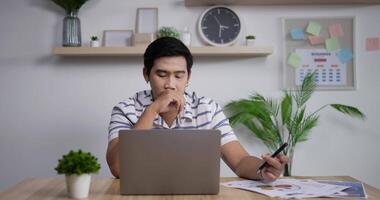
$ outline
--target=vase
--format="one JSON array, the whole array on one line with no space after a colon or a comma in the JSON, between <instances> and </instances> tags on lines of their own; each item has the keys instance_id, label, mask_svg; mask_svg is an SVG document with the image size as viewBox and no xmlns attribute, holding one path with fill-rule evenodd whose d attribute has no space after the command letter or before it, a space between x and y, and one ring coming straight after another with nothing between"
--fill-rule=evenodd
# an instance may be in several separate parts
<instances>
[{"instance_id":1,"label":"vase","mask_svg":"<svg viewBox=\"0 0 380 200\"><path fill-rule=\"evenodd\" d=\"M282 175L287 176L292 176L292 167L293 163L294 151L294 146L289 146L287 153L288 159L289 159L287 165L286 163L284 170L284 174Z\"/></svg>"},{"instance_id":2,"label":"vase","mask_svg":"<svg viewBox=\"0 0 380 200\"><path fill-rule=\"evenodd\" d=\"M81 46L81 29L80 20L78 17L78 10L74 11L68 12L63 20L63 43L62 45L66 47L76 47Z\"/></svg>"},{"instance_id":3,"label":"vase","mask_svg":"<svg viewBox=\"0 0 380 200\"><path fill-rule=\"evenodd\" d=\"M91 179L91 175L89 174L84 174L78 175L75 174L71 175L66 175L66 183L68 195L71 198L79 199L86 198L88 197L90 188Z\"/></svg>"}]
</instances>

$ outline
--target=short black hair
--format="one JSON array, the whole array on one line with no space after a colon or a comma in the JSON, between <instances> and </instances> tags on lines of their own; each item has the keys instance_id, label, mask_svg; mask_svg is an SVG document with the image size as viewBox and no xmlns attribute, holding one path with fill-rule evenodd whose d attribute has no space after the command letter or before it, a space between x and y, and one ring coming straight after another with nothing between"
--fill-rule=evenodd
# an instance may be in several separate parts
<instances>
[{"instance_id":1,"label":"short black hair","mask_svg":"<svg viewBox=\"0 0 380 200\"><path fill-rule=\"evenodd\" d=\"M189 73L191 72L191 68L193 64L193 57L189 49L179 40L173 37L162 37L158 39L157 39L150 44L147 48L144 54L144 66L147 70L147 74L149 75L156 59L163 57L167 57L182 56L185 58L187 65L187 72Z\"/></svg>"}]
</instances>

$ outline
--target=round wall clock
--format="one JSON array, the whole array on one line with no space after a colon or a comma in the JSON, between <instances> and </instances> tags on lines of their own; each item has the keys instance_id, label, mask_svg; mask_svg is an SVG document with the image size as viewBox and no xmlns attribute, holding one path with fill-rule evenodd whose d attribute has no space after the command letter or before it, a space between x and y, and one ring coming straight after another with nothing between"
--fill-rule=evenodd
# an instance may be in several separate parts
<instances>
[{"instance_id":1,"label":"round wall clock","mask_svg":"<svg viewBox=\"0 0 380 200\"><path fill-rule=\"evenodd\" d=\"M204 11L201 15L198 22L198 30L201 37L204 41L211 45L216 46L228 46L233 44L236 42L241 31L241 23L239 18L237 14L232 10L226 7L222 6L214 6Z\"/></svg>"}]
</instances>

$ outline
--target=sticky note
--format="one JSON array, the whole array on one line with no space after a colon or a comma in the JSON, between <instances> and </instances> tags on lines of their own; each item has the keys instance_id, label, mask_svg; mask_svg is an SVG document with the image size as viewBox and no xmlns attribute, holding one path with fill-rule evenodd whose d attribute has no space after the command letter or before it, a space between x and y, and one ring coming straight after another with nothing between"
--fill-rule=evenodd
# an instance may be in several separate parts
<instances>
[{"instance_id":1,"label":"sticky note","mask_svg":"<svg viewBox=\"0 0 380 200\"><path fill-rule=\"evenodd\" d=\"M329 29L330 37L342 37L343 35L343 30L341 24L333 24L329 26Z\"/></svg>"},{"instance_id":2,"label":"sticky note","mask_svg":"<svg viewBox=\"0 0 380 200\"><path fill-rule=\"evenodd\" d=\"M326 47L327 51L332 52L337 50L341 48L340 47L339 40L337 38L334 37L327 39L325 42Z\"/></svg>"},{"instance_id":3,"label":"sticky note","mask_svg":"<svg viewBox=\"0 0 380 200\"><path fill-rule=\"evenodd\" d=\"M369 51L376 51L380 50L380 45L379 38L377 37L375 38L367 38L366 41L366 50Z\"/></svg>"},{"instance_id":4,"label":"sticky note","mask_svg":"<svg viewBox=\"0 0 380 200\"><path fill-rule=\"evenodd\" d=\"M311 45L315 45L324 44L325 42L325 38L320 36L309 36L308 38Z\"/></svg>"},{"instance_id":5,"label":"sticky note","mask_svg":"<svg viewBox=\"0 0 380 200\"><path fill-rule=\"evenodd\" d=\"M300 28L293 28L290 33L292 39L295 40L304 40L305 36L304 35L304 30Z\"/></svg>"},{"instance_id":6,"label":"sticky note","mask_svg":"<svg viewBox=\"0 0 380 200\"><path fill-rule=\"evenodd\" d=\"M295 53L291 53L288 59L288 64L296 68L299 67L302 61L301 55L300 57L299 55Z\"/></svg>"},{"instance_id":7,"label":"sticky note","mask_svg":"<svg viewBox=\"0 0 380 200\"><path fill-rule=\"evenodd\" d=\"M316 36L319 36L321 29L322 28L321 25L316 22L310 21L307 27L307 28L306 32Z\"/></svg>"},{"instance_id":8,"label":"sticky note","mask_svg":"<svg viewBox=\"0 0 380 200\"><path fill-rule=\"evenodd\" d=\"M348 48L344 48L340 50L337 54L338 57L342 63L346 63L352 59L353 57L352 50Z\"/></svg>"}]
</instances>

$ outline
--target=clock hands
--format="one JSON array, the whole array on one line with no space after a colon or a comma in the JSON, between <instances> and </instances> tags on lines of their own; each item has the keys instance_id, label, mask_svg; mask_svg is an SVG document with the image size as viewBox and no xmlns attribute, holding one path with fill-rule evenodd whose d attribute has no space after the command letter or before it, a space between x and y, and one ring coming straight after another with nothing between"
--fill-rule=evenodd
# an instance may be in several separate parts
<instances>
[{"instance_id":1,"label":"clock hands","mask_svg":"<svg viewBox=\"0 0 380 200\"><path fill-rule=\"evenodd\" d=\"M221 25L221 24L219 20L214 16L213 17L219 25L220 27Z\"/></svg>"},{"instance_id":2,"label":"clock hands","mask_svg":"<svg viewBox=\"0 0 380 200\"><path fill-rule=\"evenodd\" d=\"M214 16L212 17L215 19L219 26L219 37L221 37L221 34L222 30L230 28L228 27L230 26L225 26L221 24L219 20Z\"/></svg>"}]
</instances>

